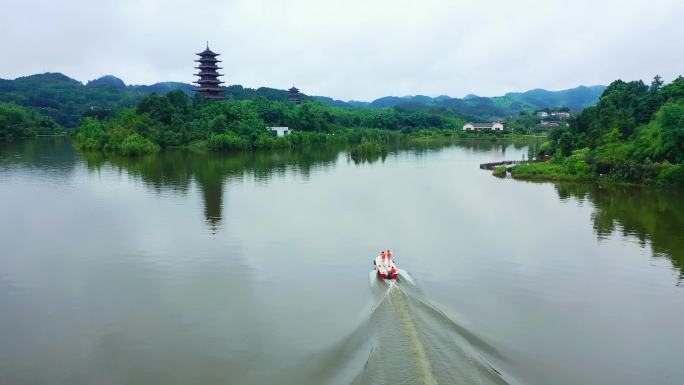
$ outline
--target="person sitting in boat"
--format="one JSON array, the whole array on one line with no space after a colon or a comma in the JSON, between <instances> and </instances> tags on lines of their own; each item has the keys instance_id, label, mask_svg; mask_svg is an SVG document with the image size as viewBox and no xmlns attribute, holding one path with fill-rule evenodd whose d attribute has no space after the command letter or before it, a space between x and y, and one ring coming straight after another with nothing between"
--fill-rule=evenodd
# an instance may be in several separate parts
<instances>
[{"instance_id":1,"label":"person sitting in boat","mask_svg":"<svg viewBox=\"0 0 684 385\"><path fill-rule=\"evenodd\" d=\"M397 272L396 266L393 260L393 253L392 251L388 249L386 253L386 257L388 269L394 275L392 276L396 276Z\"/></svg>"},{"instance_id":2,"label":"person sitting in boat","mask_svg":"<svg viewBox=\"0 0 684 385\"><path fill-rule=\"evenodd\" d=\"M392 258L392 253L390 250L386 250L388 251L385 251L385 265L386 265L388 269L392 269L394 266L394 264Z\"/></svg>"},{"instance_id":3,"label":"person sitting in boat","mask_svg":"<svg viewBox=\"0 0 684 385\"><path fill-rule=\"evenodd\" d=\"M387 269L387 256L385 251L383 250L381 250L381 252L379 256L377 257L375 261L376 265L382 266L383 268Z\"/></svg>"}]
</instances>

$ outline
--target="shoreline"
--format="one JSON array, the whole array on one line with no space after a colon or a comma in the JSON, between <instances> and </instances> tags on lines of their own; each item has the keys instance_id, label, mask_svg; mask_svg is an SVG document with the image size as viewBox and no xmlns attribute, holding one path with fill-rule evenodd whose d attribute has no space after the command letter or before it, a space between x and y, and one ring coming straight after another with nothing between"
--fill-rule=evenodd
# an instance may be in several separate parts
<instances>
[{"instance_id":1,"label":"shoreline","mask_svg":"<svg viewBox=\"0 0 684 385\"><path fill-rule=\"evenodd\" d=\"M630 181L617 179L606 175L574 175L563 170L560 165L553 163L549 160L540 162L526 162L507 167L506 175L517 181L540 182L552 182L593 183L601 185L641 187L653 188L660 190L681 190L682 186L658 183L655 181L630 182ZM522 167L526 173L516 175L516 170ZM497 178L502 176L492 174ZM533 170L527 170L524 168L530 168Z\"/></svg>"}]
</instances>

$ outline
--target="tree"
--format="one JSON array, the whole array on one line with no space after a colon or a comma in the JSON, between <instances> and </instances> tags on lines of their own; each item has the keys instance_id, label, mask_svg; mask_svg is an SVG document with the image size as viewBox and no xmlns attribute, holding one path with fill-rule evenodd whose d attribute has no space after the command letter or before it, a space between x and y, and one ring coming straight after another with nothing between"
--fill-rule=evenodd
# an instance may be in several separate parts
<instances>
[{"instance_id":1,"label":"tree","mask_svg":"<svg viewBox=\"0 0 684 385\"><path fill-rule=\"evenodd\" d=\"M649 92L655 93L659 92L662 87L664 83L661 76L656 74L649 88Z\"/></svg>"},{"instance_id":2,"label":"tree","mask_svg":"<svg viewBox=\"0 0 684 385\"><path fill-rule=\"evenodd\" d=\"M684 103L667 103L660 111L660 115L662 146L662 155L664 159L674 163L678 163L684 161Z\"/></svg>"},{"instance_id":3,"label":"tree","mask_svg":"<svg viewBox=\"0 0 684 385\"><path fill-rule=\"evenodd\" d=\"M573 150L573 137L570 132L566 131L560 137L558 142L558 146L560 151L562 155L566 157L571 155Z\"/></svg>"}]
</instances>

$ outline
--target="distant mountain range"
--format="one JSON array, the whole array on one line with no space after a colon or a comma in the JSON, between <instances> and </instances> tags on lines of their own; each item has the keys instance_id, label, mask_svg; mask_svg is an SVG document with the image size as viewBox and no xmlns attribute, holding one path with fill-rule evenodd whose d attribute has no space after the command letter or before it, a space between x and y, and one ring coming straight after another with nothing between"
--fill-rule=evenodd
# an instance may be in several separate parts
<instances>
[{"instance_id":1,"label":"distant mountain range","mask_svg":"<svg viewBox=\"0 0 684 385\"><path fill-rule=\"evenodd\" d=\"M128 85L122 80L112 75L108 75L89 81L85 84L60 73L46 73L22 77L12 80L0 79L0 102L9 102L33 108L54 119L63 126L74 128L85 111L95 108L104 109L116 109L134 105L147 95L152 93L163 94L175 90L182 90L190 95L194 93L192 84L178 82L163 82L150 85ZM394 96L387 96L369 102L359 101L343 101L323 96L304 96L305 99L314 99L329 105L346 108L396 108L408 110L421 110L439 113L455 114L470 120L484 120L510 117L524 110L533 111L546 108L567 107L573 111L578 111L597 102L606 86L579 87L560 91L550 91L538 89L520 93L509 93L503 96L493 97L481 97L474 95L469 95L461 99L444 95L435 97L420 95L400 97ZM256 89L246 88L239 85L226 86L226 95L240 100L260 96L272 100L287 100L287 91L264 87Z\"/></svg>"},{"instance_id":2,"label":"distant mountain range","mask_svg":"<svg viewBox=\"0 0 684 385\"><path fill-rule=\"evenodd\" d=\"M424 107L433 110L448 108L455 110L464 115L475 117L498 118L504 118L519 114L523 110L531 111L557 107L566 107L573 111L579 111L596 103L606 87L601 85L587 87L583 86L559 91L550 91L542 89L536 89L525 92L514 92L508 93L503 96L489 97L482 97L471 94L461 99L443 95L435 97L420 95L399 97L395 96L388 96L377 99L371 102L351 101L347 102L317 95L316 99L330 105L342 107L375 108L401 107L408 108L415 108Z\"/></svg>"}]
</instances>

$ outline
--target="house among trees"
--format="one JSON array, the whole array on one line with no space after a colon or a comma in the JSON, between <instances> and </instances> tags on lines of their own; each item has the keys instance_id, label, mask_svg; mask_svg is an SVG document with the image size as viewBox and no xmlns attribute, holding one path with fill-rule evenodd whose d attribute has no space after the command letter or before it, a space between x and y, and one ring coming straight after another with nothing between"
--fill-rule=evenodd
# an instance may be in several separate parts
<instances>
[{"instance_id":1,"label":"house among trees","mask_svg":"<svg viewBox=\"0 0 684 385\"><path fill-rule=\"evenodd\" d=\"M288 127L268 127L269 130L274 136L279 137L283 137L290 134L292 130Z\"/></svg>"},{"instance_id":2,"label":"house among trees","mask_svg":"<svg viewBox=\"0 0 684 385\"><path fill-rule=\"evenodd\" d=\"M541 118L545 118L552 117L562 119L566 119L570 118L571 114L569 111L562 111L564 110L554 111L542 110L536 112L536 115Z\"/></svg>"},{"instance_id":3,"label":"house among trees","mask_svg":"<svg viewBox=\"0 0 684 385\"><path fill-rule=\"evenodd\" d=\"M199 73L194 75L199 77L199 79L193 83L199 84L195 89L196 92L203 94L206 98L213 99L223 99L222 91L220 84L224 83L217 78L224 75L218 74L218 70L223 68L216 66L220 61L215 58L221 54L214 53L210 50L207 41L207 47L203 52L195 54L201 57L199 60L195 60L195 62L199 62L199 66L194 68L199 69Z\"/></svg>"},{"instance_id":4,"label":"house among trees","mask_svg":"<svg viewBox=\"0 0 684 385\"><path fill-rule=\"evenodd\" d=\"M541 123L542 126L545 127L557 127L561 124L557 121L548 121L542 120Z\"/></svg>"},{"instance_id":5,"label":"house among trees","mask_svg":"<svg viewBox=\"0 0 684 385\"><path fill-rule=\"evenodd\" d=\"M562 111L554 111L549 114L553 117L556 117L562 119L566 119L570 118L571 115L570 112Z\"/></svg>"},{"instance_id":6,"label":"house among trees","mask_svg":"<svg viewBox=\"0 0 684 385\"><path fill-rule=\"evenodd\" d=\"M298 89L294 86L288 90L288 101L292 102L296 104L301 104L301 96Z\"/></svg>"},{"instance_id":7,"label":"house among trees","mask_svg":"<svg viewBox=\"0 0 684 385\"><path fill-rule=\"evenodd\" d=\"M463 131L504 131L506 128L506 123L504 122L479 123L468 122L463 127Z\"/></svg>"}]
</instances>

